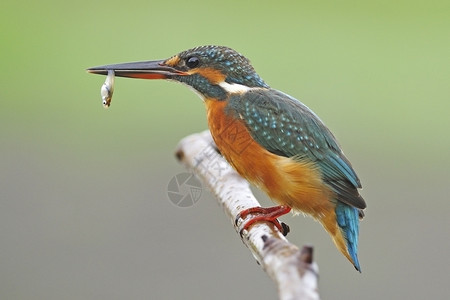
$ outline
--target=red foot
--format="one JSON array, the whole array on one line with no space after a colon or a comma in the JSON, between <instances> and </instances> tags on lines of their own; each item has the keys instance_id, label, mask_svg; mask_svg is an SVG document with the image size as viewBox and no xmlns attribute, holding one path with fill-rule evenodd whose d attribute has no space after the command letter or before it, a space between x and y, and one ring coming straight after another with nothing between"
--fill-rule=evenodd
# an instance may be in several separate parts
<instances>
[{"instance_id":1,"label":"red foot","mask_svg":"<svg viewBox=\"0 0 450 300\"><path fill-rule=\"evenodd\" d=\"M242 236L243 230L247 230L250 226L257 222L267 221L273 223L275 227L277 227L282 234L286 236L289 231L289 227L285 223L281 223L276 219L279 217L290 212L291 208L287 206L277 206L273 207L265 208L259 207L255 207L244 210L236 217L236 225L240 218L244 219L250 214L255 214L255 216L252 216L242 227L240 232Z\"/></svg>"}]
</instances>

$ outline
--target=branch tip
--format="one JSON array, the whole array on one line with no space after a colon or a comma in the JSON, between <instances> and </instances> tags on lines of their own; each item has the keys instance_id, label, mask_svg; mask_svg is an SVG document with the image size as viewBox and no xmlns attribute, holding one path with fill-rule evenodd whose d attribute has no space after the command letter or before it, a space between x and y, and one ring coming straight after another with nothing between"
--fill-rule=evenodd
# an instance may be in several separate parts
<instances>
[{"instance_id":1,"label":"branch tip","mask_svg":"<svg viewBox=\"0 0 450 300\"><path fill-rule=\"evenodd\" d=\"M183 161L184 157L184 153L182 149L181 148L179 149L175 152L175 155L178 161Z\"/></svg>"}]
</instances>

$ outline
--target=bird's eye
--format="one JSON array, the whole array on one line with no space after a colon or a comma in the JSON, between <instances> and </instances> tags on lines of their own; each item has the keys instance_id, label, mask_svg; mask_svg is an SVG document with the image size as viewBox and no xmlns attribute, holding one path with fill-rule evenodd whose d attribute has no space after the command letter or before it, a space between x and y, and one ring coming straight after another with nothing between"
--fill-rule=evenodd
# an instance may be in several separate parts
<instances>
[{"instance_id":1,"label":"bird's eye","mask_svg":"<svg viewBox=\"0 0 450 300\"><path fill-rule=\"evenodd\" d=\"M186 61L186 65L190 68L194 68L198 66L200 61L199 60L197 57L193 56L191 57L189 57Z\"/></svg>"}]
</instances>

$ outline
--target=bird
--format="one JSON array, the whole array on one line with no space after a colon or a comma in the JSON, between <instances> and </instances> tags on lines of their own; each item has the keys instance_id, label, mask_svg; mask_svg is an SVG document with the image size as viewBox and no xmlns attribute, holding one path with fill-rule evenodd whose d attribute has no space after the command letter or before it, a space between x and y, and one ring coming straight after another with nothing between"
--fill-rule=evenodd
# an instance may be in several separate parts
<instances>
[{"instance_id":1,"label":"bird","mask_svg":"<svg viewBox=\"0 0 450 300\"><path fill-rule=\"evenodd\" d=\"M252 224L262 221L270 221L282 231L287 231L285 224L281 225L276 219L292 210L310 216L319 221L331 237L338 250L351 262L357 271L361 272L358 256L358 245L360 221L363 217L366 204L359 191L362 187L361 182L351 164L344 154L334 135L317 115L303 103L291 96L271 87L258 75L248 59L233 49L224 46L206 45L183 51L167 59L106 65L87 69L90 73L105 75L111 70L115 71L115 76L146 79L164 79L184 84L194 90L201 98L205 105L209 130L219 152L240 175L266 193L278 206L266 208L258 207L245 210L237 217L252 216L243 227L247 230Z\"/></svg>"}]
</instances>

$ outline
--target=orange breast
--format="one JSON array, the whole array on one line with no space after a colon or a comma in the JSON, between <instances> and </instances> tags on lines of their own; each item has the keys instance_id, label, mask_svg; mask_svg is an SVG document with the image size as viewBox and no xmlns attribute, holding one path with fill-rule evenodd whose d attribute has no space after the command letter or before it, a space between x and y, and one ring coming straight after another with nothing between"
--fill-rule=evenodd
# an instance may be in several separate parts
<instances>
[{"instance_id":1,"label":"orange breast","mask_svg":"<svg viewBox=\"0 0 450 300\"><path fill-rule=\"evenodd\" d=\"M309 214L316 218L321 219L324 215L334 211L334 205L331 201L332 193L323 183L318 169L311 163L296 160L276 155L266 150L252 138L241 118L232 116L225 113L226 101L218 101L211 99L205 99L209 127L214 140L221 153L240 175L263 190L277 203L289 206L295 210Z\"/></svg>"}]
</instances>

